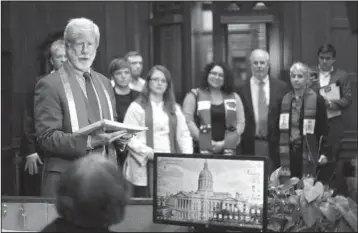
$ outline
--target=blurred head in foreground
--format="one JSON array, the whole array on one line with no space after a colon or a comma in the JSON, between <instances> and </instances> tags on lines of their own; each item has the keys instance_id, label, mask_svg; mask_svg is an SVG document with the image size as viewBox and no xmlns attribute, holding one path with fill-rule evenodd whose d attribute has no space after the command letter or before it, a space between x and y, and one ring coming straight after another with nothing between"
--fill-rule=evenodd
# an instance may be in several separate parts
<instances>
[{"instance_id":1,"label":"blurred head in foreground","mask_svg":"<svg viewBox=\"0 0 358 233\"><path fill-rule=\"evenodd\" d=\"M107 228L122 221L125 211L125 207L130 197L129 188L129 184L125 179L117 166L107 159L99 154L92 154L78 160L67 170L62 175L57 188L56 199L56 207L60 216L66 220L76 225L91 228Z\"/></svg>"}]
</instances>

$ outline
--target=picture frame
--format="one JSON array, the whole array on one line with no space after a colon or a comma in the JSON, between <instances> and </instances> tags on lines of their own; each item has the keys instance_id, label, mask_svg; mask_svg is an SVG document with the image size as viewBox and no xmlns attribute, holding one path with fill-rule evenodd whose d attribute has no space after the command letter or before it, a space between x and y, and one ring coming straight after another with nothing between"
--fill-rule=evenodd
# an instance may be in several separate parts
<instances>
[{"instance_id":1,"label":"picture frame","mask_svg":"<svg viewBox=\"0 0 358 233\"><path fill-rule=\"evenodd\" d=\"M261 232L267 231L267 206L268 184L267 163L265 157L255 156L233 156L194 154L181 154L155 153L153 170L154 174L153 193L153 222L160 224L168 224L194 227L198 229L206 229Z\"/></svg>"}]
</instances>

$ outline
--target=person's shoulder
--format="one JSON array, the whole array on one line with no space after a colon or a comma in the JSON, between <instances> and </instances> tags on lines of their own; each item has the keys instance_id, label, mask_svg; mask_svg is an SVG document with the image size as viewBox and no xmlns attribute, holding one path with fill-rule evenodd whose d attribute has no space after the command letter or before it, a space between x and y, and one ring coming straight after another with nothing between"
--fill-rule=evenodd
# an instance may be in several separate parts
<instances>
[{"instance_id":1,"label":"person's shoulder","mask_svg":"<svg viewBox=\"0 0 358 233\"><path fill-rule=\"evenodd\" d=\"M348 74L345 70L338 68L335 69L333 74L338 76L341 77L345 78L349 75Z\"/></svg>"},{"instance_id":2,"label":"person's shoulder","mask_svg":"<svg viewBox=\"0 0 358 233\"><path fill-rule=\"evenodd\" d=\"M270 79L270 83L271 81L274 85L287 86L287 83L284 81L278 78L270 78L269 81Z\"/></svg>"},{"instance_id":3,"label":"person's shoulder","mask_svg":"<svg viewBox=\"0 0 358 233\"><path fill-rule=\"evenodd\" d=\"M107 84L111 85L110 84L110 79L108 78L104 75L96 71L92 70L90 71L94 73L93 74L99 78Z\"/></svg>"},{"instance_id":4,"label":"person's shoulder","mask_svg":"<svg viewBox=\"0 0 358 233\"><path fill-rule=\"evenodd\" d=\"M55 88L59 88L58 87L61 82L60 74L57 70L56 72L50 73L46 75L37 77L36 80L36 86L40 85L43 86L47 86Z\"/></svg>"},{"instance_id":5,"label":"person's shoulder","mask_svg":"<svg viewBox=\"0 0 358 233\"><path fill-rule=\"evenodd\" d=\"M237 86L237 90L240 91L241 91L247 88L247 86L251 84L251 78L248 79L242 82Z\"/></svg>"},{"instance_id":6,"label":"person's shoulder","mask_svg":"<svg viewBox=\"0 0 358 233\"><path fill-rule=\"evenodd\" d=\"M136 90L130 89L130 92L133 97L138 97L141 92L140 92Z\"/></svg>"}]
</instances>

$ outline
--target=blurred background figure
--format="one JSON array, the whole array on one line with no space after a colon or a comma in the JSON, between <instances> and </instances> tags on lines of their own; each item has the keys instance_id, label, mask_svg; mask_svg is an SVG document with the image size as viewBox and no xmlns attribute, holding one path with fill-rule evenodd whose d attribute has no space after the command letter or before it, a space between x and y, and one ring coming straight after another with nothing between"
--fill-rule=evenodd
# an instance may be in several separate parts
<instances>
[{"instance_id":1,"label":"blurred background figure","mask_svg":"<svg viewBox=\"0 0 358 233\"><path fill-rule=\"evenodd\" d=\"M130 186L123 176L119 168L106 158L99 154L95 153L77 160L61 175L56 191L56 207L59 217L54 220L42 229L42 232L110 232L109 227L119 223L123 220L125 213L125 208L128 202L130 195Z\"/></svg>"},{"instance_id":2,"label":"blurred background figure","mask_svg":"<svg viewBox=\"0 0 358 233\"><path fill-rule=\"evenodd\" d=\"M21 195L28 196L41 196L41 178L43 159L43 155L39 147L36 142L35 132L34 117L34 99L35 85L37 81L44 76L36 77L36 82L29 87L26 93L26 106L24 109L24 123L23 134L20 149L20 154L24 159L24 172L21 172ZM49 60L53 68L51 72L52 73L61 68L63 64L67 59L65 49L65 44L63 39L59 39L51 43L50 49L50 56Z\"/></svg>"},{"instance_id":3,"label":"blurred background figure","mask_svg":"<svg viewBox=\"0 0 358 233\"><path fill-rule=\"evenodd\" d=\"M141 76L143 69L143 58L141 54L137 51L130 51L125 55L124 59L128 61L129 62L131 66L131 70L132 80L129 85L130 88L139 92L141 92L142 91L145 84L145 81Z\"/></svg>"},{"instance_id":4,"label":"blurred background figure","mask_svg":"<svg viewBox=\"0 0 358 233\"><path fill-rule=\"evenodd\" d=\"M139 92L134 90L129 87L129 83L131 82L131 66L129 62L123 59L116 58L111 61L109 68L109 73L111 77L115 84L114 89L114 93L116 102L117 120L119 122L123 122L125 114L129 106L138 96ZM122 166L127 155L127 150L121 151L117 149L117 160L119 165Z\"/></svg>"},{"instance_id":5,"label":"blurred background figure","mask_svg":"<svg viewBox=\"0 0 358 233\"><path fill-rule=\"evenodd\" d=\"M340 158L340 154L342 143L341 139L344 137L344 116L351 106L352 100L352 89L347 72L335 66L336 58L336 50L332 44L324 44L318 49L317 53L318 67L313 68L314 75L312 80L312 84L311 88L317 92L317 93L325 93L325 88L332 84L338 84L340 95L339 99L331 100L324 95L327 110L329 129L328 141L332 155L331 167L330 171L327 170L327 176L332 176L335 172L336 178L336 183L331 185L335 185L339 194L348 195L348 190L344 176L344 163ZM331 114L336 113L338 114Z\"/></svg>"},{"instance_id":6,"label":"blurred background figure","mask_svg":"<svg viewBox=\"0 0 358 233\"><path fill-rule=\"evenodd\" d=\"M233 92L233 76L231 70L226 64L219 62L211 62L205 66L202 80L202 84L199 88L193 89L186 95L183 104L183 109L189 129L194 140L194 151L198 153L210 153L231 155L236 154L236 148L240 142L240 136L243 132L245 127L245 115L243 105L241 99L237 94Z\"/></svg>"},{"instance_id":7,"label":"blurred background figure","mask_svg":"<svg viewBox=\"0 0 358 233\"><path fill-rule=\"evenodd\" d=\"M146 83L142 92L136 101L131 104L128 109L124 119L125 124L149 127L147 131L138 133L132 139L128 146L130 152L124 164L123 168L125 176L134 186L133 193L134 197L145 197L152 196L153 174L153 165L147 160L152 160L154 152L163 153L178 153L191 154L193 151L192 139L183 114L175 99L170 72L164 66L156 65L149 72L146 78Z\"/></svg>"},{"instance_id":8,"label":"blurred background figure","mask_svg":"<svg viewBox=\"0 0 358 233\"><path fill-rule=\"evenodd\" d=\"M53 42L50 48L51 55L50 60L51 65L53 66L53 71L52 69L51 73L54 72L60 68L61 68L64 62L68 60L67 59L65 48L65 42L63 39Z\"/></svg>"}]
</instances>

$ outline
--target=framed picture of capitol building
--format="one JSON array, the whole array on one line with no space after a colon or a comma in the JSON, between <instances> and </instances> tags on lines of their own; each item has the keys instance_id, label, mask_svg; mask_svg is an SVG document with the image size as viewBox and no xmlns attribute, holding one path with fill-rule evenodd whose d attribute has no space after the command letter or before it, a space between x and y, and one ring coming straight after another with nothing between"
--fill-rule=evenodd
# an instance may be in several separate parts
<instances>
[{"instance_id":1,"label":"framed picture of capitol building","mask_svg":"<svg viewBox=\"0 0 358 233\"><path fill-rule=\"evenodd\" d=\"M154 164L154 185L153 222L158 223L194 226L199 225L218 228L223 227L226 229L243 229L257 231L264 231L266 228L266 214L267 184L265 164L265 158L254 157L211 155L189 155L155 154Z\"/></svg>"}]
</instances>

